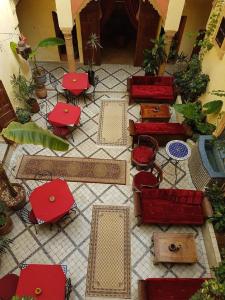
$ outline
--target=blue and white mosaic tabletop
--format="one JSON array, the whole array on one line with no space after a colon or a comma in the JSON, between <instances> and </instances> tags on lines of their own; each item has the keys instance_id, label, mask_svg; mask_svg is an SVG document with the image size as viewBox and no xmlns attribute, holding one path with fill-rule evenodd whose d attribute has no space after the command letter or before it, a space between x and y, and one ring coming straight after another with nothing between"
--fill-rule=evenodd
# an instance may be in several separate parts
<instances>
[{"instance_id":1,"label":"blue and white mosaic tabletop","mask_svg":"<svg viewBox=\"0 0 225 300\"><path fill-rule=\"evenodd\" d=\"M169 142L168 142L166 146L166 151L169 157L176 160L185 160L189 158L191 154L191 149L188 145L188 144L182 141L178 140L173 140Z\"/></svg>"}]
</instances>

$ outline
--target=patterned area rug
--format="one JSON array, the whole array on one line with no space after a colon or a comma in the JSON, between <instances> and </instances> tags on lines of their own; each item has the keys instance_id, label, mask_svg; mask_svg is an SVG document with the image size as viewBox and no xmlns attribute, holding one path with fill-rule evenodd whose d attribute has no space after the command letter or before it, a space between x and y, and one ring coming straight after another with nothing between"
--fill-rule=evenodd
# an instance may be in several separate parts
<instances>
[{"instance_id":1,"label":"patterned area rug","mask_svg":"<svg viewBox=\"0 0 225 300\"><path fill-rule=\"evenodd\" d=\"M89 158L58 157L31 155L24 155L21 160L17 170L16 178L21 179L26 179L30 180L37 179L41 177L44 180L49 180L49 176L52 179L56 178L61 177L68 181L74 181L81 182L113 184L121 184L125 185L127 182L127 169L125 160L96 159Z\"/></svg>"},{"instance_id":2,"label":"patterned area rug","mask_svg":"<svg viewBox=\"0 0 225 300\"><path fill-rule=\"evenodd\" d=\"M119 100L103 100L101 103L99 122L98 134L97 139L97 144L104 145L121 146L125 146L128 144L127 119L127 102Z\"/></svg>"},{"instance_id":3,"label":"patterned area rug","mask_svg":"<svg viewBox=\"0 0 225 300\"><path fill-rule=\"evenodd\" d=\"M130 234L129 211L129 207L119 206L95 205L92 211L92 216L91 233L88 264L86 294L86 299L94 297L95 299L99 297L110 297L114 299L121 298L131 298L131 265Z\"/></svg>"}]
</instances>

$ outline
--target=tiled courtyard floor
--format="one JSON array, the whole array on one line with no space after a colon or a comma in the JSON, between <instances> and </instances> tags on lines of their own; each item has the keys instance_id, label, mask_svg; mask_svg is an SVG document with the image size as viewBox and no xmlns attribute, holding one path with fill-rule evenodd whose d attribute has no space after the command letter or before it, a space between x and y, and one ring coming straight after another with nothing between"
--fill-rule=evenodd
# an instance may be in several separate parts
<instances>
[{"instance_id":1,"label":"tiled courtyard floor","mask_svg":"<svg viewBox=\"0 0 225 300\"><path fill-rule=\"evenodd\" d=\"M3 257L0 269L0 276L10 272L19 273L19 264L24 263L57 263L66 264L68 268L68 275L72 281L75 299L85 299L86 277L88 257L92 208L93 204L105 204L126 205L130 207L131 225L132 299L137 300L137 279L152 277L209 277L209 270L202 235L201 228L192 226L181 227L171 226L145 226L137 227L133 212L133 198L131 185L124 186L118 185L68 182L79 209L78 214L73 216L71 220L53 227L52 231L44 225L40 225L37 236L33 226L24 225L15 212L12 216L15 228L8 236L14 240L10 252ZM132 66L103 65L95 69L101 81L96 90L95 103L89 102L86 108L81 100L82 112L81 122L83 126L76 129L73 134L75 140L69 139L70 147L67 152L57 152L37 146L29 145L19 145L15 150L9 165L7 165L11 180L14 181L16 163L23 154L75 157L86 157L110 159L120 159L130 161L130 155L131 147L101 147L96 144L96 140L98 128L98 117L100 105L103 99L128 99L126 88L126 78L134 74L142 74L141 70ZM194 233L196 239L198 254L198 263L191 265L161 264L153 265L154 248L151 239L152 233L157 231L180 232L187 232ZM165 164L168 160L165 149L161 148L157 156L158 165L163 165L164 179L160 187L165 188L174 187L174 166L171 162ZM56 96L54 91L49 91L47 100L41 100L41 111L32 118L41 126L46 127L46 107L47 112L53 108L56 102ZM185 188L194 189L188 172L187 161L179 164L177 188ZM59 79L63 77L64 70L60 65L50 64L44 64L45 68L50 71ZM133 105L128 107L128 119L139 120L139 105ZM29 193L42 182L31 181L22 181ZM132 177L136 172L135 168L130 168L130 185L132 182ZM185 169L186 175L181 171Z\"/></svg>"}]
</instances>

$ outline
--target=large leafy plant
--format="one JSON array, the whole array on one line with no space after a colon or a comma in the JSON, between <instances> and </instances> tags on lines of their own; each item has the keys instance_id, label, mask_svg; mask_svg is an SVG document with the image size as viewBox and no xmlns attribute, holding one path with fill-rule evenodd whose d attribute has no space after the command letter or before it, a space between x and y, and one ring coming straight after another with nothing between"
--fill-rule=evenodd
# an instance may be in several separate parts
<instances>
[{"instance_id":1,"label":"large leafy plant","mask_svg":"<svg viewBox=\"0 0 225 300\"><path fill-rule=\"evenodd\" d=\"M28 99L33 96L33 93L35 89L35 85L33 82L33 80L28 80L19 72L20 73L16 76L14 73L11 78L11 83L13 88L13 92L16 99L22 102L24 102L24 100L27 104Z\"/></svg>"},{"instance_id":2,"label":"large leafy plant","mask_svg":"<svg viewBox=\"0 0 225 300\"><path fill-rule=\"evenodd\" d=\"M87 48L91 50L91 58L90 56L88 62L89 68L89 72L92 72L93 70L93 66L95 62L95 55L98 49L98 48L102 48L101 44L100 43L99 38L96 33L91 33L88 40L86 44Z\"/></svg>"},{"instance_id":3,"label":"large leafy plant","mask_svg":"<svg viewBox=\"0 0 225 300\"><path fill-rule=\"evenodd\" d=\"M42 145L42 146L53 150L60 151L64 151L68 150L69 146L69 145L65 140L61 138L56 136L49 131L40 127L33 122L29 122L25 124L21 124L17 122L11 122L8 126L8 127L3 129L1 134L7 139L19 144L27 144Z\"/></svg>"},{"instance_id":4,"label":"large leafy plant","mask_svg":"<svg viewBox=\"0 0 225 300\"><path fill-rule=\"evenodd\" d=\"M202 134L212 134L212 133L216 128L216 126L212 124L207 122L206 119L207 114L218 114L220 111L222 107L223 103L221 100L214 100L216 101L211 101L207 103L206 103L202 106L200 102L189 103L181 104L175 104L174 107L176 111L182 114L185 119L185 123L192 127L192 129L195 133Z\"/></svg>"},{"instance_id":5,"label":"large leafy plant","mask_svg":"<svg viewBox=\"0 0 225 300\"><path fill-rule=\"evenodd\" d=\"M143 64L142 66L144 70L146 75L154 75L158 74L160 66L166 59L165 47L165 43L164 36L160 36L158 39L152 40L150 41L153 43L153 47L150 49L145 49L144 52L144 59Z\"/></svg>"},{"instance_id":6,"label":"large leafy plant","mask_svg":"<svg viewBox=\"0 0 225 300\"><path fill-rule=\"evenodd\" d=\"M225 260L223 260L219 265L218 267L215 267L211 269L213 270L215 275L215 279L211 279L207 280L202 284L202 288L194 295L192 296L190 300L224 300L225 298Z\"/></svg>"},{"instance_id":7,"label":"large leafy plant","mask_svg":"<svg viewBox=\"0 0 225 300\"><path fill-rule=\"evenodd\" d=\"M209 76L201 72L201 63L198 57L194 55L188 63L186 68L182 71L174 73L175 81L175 83L182 98L185 102L192 102L198 99L206 90L209 80Z\"/></svg>"}]
</instances>

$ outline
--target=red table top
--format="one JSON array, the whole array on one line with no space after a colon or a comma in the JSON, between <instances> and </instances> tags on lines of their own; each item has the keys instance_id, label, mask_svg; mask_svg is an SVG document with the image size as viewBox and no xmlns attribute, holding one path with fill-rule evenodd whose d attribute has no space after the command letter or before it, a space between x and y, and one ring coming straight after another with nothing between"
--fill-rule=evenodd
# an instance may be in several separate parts
<instances>
[{"instance_id":1,"label":"red table top","mask_svg":"<svg viewBox=\"0 0 225 300\"><path fill-rule=\"evenodd\" d=\"M66 89L68 90L75 95L78 95L89 87L88 76L88 74L86 73L67 73L63 75L63 77L62 86Z\"/></svg>"},{"instance_id":2,"label":"red table top","mask_svg":"<svg viewBox=\"0 0 225 300\"><path fill-rule=\"evenodd\" d=\"M66 126L73 126L78 124L80 120L81 110L82 109L78 106L76 106L69 104L61 102L58 102L53 109L48 115L48 121L53 125L61 127Z\"/></svg>"},{"instance_id":3,"label":"red table top","mask_svg":"<svg viewBox=\"0 0 225 300\"><path fill-rule=\"evenodd\" d=\"M19 281L17 286L16 295L19 296L31 296L36 297L33 299L42 300L65 300L65 293L66 277L60 265L45 265L31 264L21 270ZM42 292L38 295L35 294L35 288L41 288Z\"/></svg>"},{"instance_id":4,"label":"red table top","mask_svg":"<svg viewBox=\"0 0 225 300\"><path fill-rule=\"evenodd\" d=\"M65 180L59 179L55 179L40 186L34 189L30 196L29 200L36 218L44 222L53 222L57 220L68 212L71 208L74 203L74 198Z\"/></svg>"}]
</instances>

